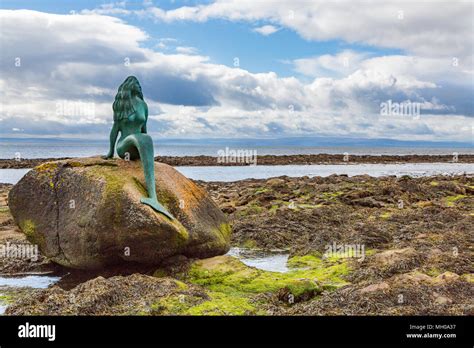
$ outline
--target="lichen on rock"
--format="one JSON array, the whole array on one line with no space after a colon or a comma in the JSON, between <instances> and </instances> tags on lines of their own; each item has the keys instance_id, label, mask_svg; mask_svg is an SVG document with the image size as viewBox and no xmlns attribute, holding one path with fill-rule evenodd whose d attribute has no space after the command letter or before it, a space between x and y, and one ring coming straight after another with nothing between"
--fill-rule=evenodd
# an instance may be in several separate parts
<instances>
[{"instance_id":1,"label":"lichen on rock","mask_svg":"<svg viewBox=\"0 0 474 348\"><path fill-rule=\"evenodd\" d=\"M43 254L63 266L82 269L96 269L127 262L149 264L158 264L163 260L175 255L183 255L196 258L209 257L225 253L229 248L231 230L225 216L203 189L171 167L160 163L155 163L157 198L176 218L170 219L139 202L144 193L144 180L140 161L108 160L92 157L45 163L27 173L10 191L9 198L11 212L15 220L31 242L38 244Z\"/></svg>"}]
</instances>

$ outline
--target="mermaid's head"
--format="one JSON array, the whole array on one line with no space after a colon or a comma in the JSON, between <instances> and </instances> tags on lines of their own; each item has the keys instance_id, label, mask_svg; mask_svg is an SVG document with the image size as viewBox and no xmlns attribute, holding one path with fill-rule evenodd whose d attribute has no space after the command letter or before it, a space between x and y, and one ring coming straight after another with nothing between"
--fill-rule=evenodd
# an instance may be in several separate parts
<instances>
[{"instance_id":1,"label":"mermaid's head","mask_svg":"<svg viewBox=\"0 0 474 348\"><path fill-rule=\"evenodd\" d=\"M136 96L143 100L143 96L142 91L140 84L138 80L135 76L128 76L125 80L120 86L116 95L115 100L113 104L114 117L114 121L117 121L126 118L130 115L135 111L132 101L133 97Z\"/></svg>"}]
</instances>

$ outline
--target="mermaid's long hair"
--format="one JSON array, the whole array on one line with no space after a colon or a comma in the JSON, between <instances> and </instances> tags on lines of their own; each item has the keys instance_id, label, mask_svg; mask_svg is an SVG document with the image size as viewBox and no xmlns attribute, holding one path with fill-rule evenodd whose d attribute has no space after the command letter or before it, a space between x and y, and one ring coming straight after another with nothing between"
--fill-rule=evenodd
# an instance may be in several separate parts
<instances>
[{"instance_id":1,"label":"mermaid's long hair","mask_svg":"<svg viewBox=\"0 0 474 348\"><path fill-rule=\"evenodd\" d=\"M132 96L137 95L140 99L144 100L141 87L138 80L135 76L129 76L120 86L116 95L114 103L113 102L114 121L118 121L126 118L136 111L135 110L132 101Z\"/></svg>"}]
</instances>

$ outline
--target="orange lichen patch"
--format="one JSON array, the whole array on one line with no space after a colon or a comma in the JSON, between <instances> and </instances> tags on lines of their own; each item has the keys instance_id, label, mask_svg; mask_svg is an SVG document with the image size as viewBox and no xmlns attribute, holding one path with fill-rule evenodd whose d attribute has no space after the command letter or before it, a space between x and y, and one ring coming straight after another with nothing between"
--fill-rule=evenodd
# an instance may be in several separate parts
<instances>
[{"instance_id":1,"label":"orange lichen patch","mask_svg":"<svg viewBox=\"0 0 474 348\"><path fill-rule=\"evenodd\" d=\"M182 174L174 170L170 170L171 167L165 164L159 163L155 163L155 173L156 181L160 182L164 188L172 192L175 192L180 202L178 202L180 209L187 213L191 212L197 207L198 207L202 199L206 197L206 191L191 181L187 180Z\"/></svg>"}]
</instances>

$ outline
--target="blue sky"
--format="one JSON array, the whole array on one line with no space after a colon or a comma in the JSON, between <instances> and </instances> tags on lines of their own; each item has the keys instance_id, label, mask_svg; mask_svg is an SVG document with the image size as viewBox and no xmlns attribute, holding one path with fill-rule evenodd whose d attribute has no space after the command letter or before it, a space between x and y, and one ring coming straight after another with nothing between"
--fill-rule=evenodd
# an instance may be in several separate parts
<instances>
[{"instance_id":1,"label":"blue sky","mask_svg":"<svg viewBox=\"0 0 474 348\"><path fill-rule=\"evenodd\" d=\"M348 1L337 4L315 1L286 4L280 1L118 1L70 1L1 1L3 29L1 42L5 48L1 54L2 88L1 134L8 136L102 137L111 125L110 106L119 83L130 73L139 77L151 111L150 132L163 137L230 137L331 136L414 140L472 141L473 96L472 3L432 1L437 4L385 1ZM381 105L389 101L396 103L419 103L421 115L403 114L381 115ZM12 64L19 57L20 67ZM124 67L123 62L127 58L131 63ZM21 88L28 88L28 93L20 93Z\"/></svg>"},{"instance_id":2,"label":"blue sky","mask_svg":"<svg viewBox=\"0 0 474 348\"><path fill-rule=\"evenodd\" d=\"M289 61L302 57L336 53L345 49L368 52L374 55L396 54L403 52L395 48L379 48L373 46L346 42L342 40L331 40L316 42L304 39L292 30L283 28L271 36L264 36L251 29L265 24L259 20L252 26L245 22L233 22L217 19L211 20L205 23L185 22L175 22L164 25L149 19L145 20L136 16L116 15L141 28L150 35L150 39L143 46L153 48L164 38L173 38L177 40L176 45L197 48L199 53L210 57L210 61L219 64L233 66L235 57L239 58L240 66L253 73L273 71L280 76L294 76L295 72ZM84 0L71 2L63 1L2 1L2 7L10 9L30 9L52 13L68 14L72 11L78 13L85 9L91 9L99 7L103 4L110 4L110 1L102 1ZM192 5L210 3L210 1L155 1L164 9L170 10ZM124 7L138 10L144 6L142 1L128 1Z\"/></svg>"}]
</instances>

